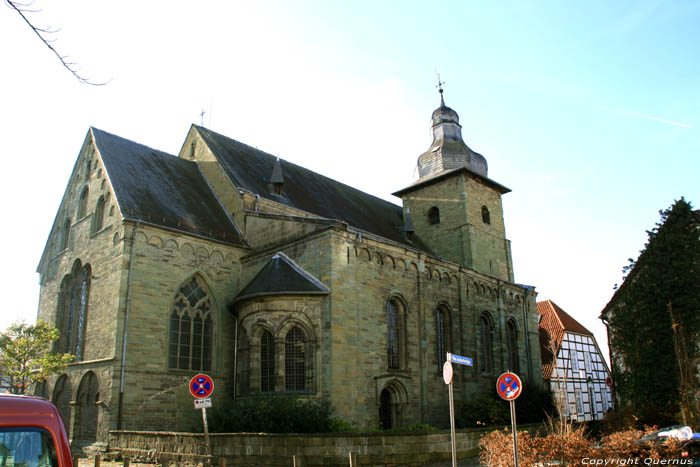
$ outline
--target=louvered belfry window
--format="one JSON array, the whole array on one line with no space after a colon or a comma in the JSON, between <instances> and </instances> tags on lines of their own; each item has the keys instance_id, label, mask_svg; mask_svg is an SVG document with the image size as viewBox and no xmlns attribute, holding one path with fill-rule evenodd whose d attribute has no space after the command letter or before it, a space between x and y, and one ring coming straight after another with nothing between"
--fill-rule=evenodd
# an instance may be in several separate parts
<instances>
[{"instance_id":1,"label":"louvered belfry window","mask_svg":"<svg viewBox=\"0 0 700 467\"><path fill-rule=\"evenodd\" d=\"M169 367L176 369L209 371L212 365L212 350L213 320L211 310L211 300L207 293L196 278L192 278L179 291L175 299L170 316Z\"/></svg>"},{"instance_id":2,"label":"louvered belfry window","mask_svg":"<svg viewBox=\"0 0 700 467\"><path fill-rule=\"evenodd\" d=\"M271 333L265 330L262 335L260 344L261 362L261 392L273 392L275 389L274 385L275 371L275 346L274 339Z\"/></svg>"},{"instance_id":3,"label":"louvered belfry window","mask_svg":"<svg viewBox=\"0 0 700 467\"><path fill-rule=\"evenodd\" d=\"M306 389L305 378L306 380L306 340L303 332L297 327L293 327L287 334L285 338L285 391L302 391Z\"/></svg>"}]
</instances>

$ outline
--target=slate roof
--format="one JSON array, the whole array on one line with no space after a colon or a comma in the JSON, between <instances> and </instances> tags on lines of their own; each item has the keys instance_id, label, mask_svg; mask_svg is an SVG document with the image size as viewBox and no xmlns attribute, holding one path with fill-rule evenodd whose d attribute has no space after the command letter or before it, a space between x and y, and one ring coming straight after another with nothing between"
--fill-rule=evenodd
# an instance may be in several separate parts
<instances>
[{"instance_id":1,"label":"slate roof","mask_svg":"<svg viewBox=\"0 0 700 467\"><path fill-rule=\"evenodd\" d=\"M400 230L403 225L403 216L401 207L282 159L279 161L284 183L282 197L273 193L267 187L275 167L276 157L200 126L193 125L217 159L229 178L238 187L266 198L329 219L341 220L351 226L415 248L431 252L415 235L411 240L407 240Z\"/></svg>"},{"instance_id":2,"label":"slate roof","mask_svg":"<svg viewBox=\"0 0 700 467\"><path fill-rule=\"evenodd\" d=\"M247 246L238 230L226 213L200 172L195 162L186 160L92 127L91 131L121 212L125 219L144 222L193 234L221 242L239 246Z\"/></svg>"},{"instance_id":3,"label":"slate roof","mask_svg":"<svg viewBox=\"0 0 700 467\"><path fill-rule=\"evenodd\" d=\"M512 191L510 189L465 167L459 167L452 169L444 170L418 179L416 182L402 189L392 193L395 196L400 197L417 189L437 182L450 177L456 174L464 172L473 177L481 181L503 195Z\"/></svg>"},{"instance_id":4,"label":"slate roof","mask_svg":"<svg viewBox=\"0 0 700 467\"><path fill-rule=\"evenodd\" d=\"M234 301L239 301L249 298L268 295L324 295L330 293L330 289L312 275L297 264L283 253L277 252L263 268L238 295Z\"/></svg>"},{"instance_id":5,"label":"slate roof","mask_svg":"<svg viewBox=\"0 0 700 467\"><path fill-rule=\"evenodd\" d=\"M547 299L547 301L537 302L537 313L541 316L538 327L539 334L543 376L546 380L550 378L556 362L554 355L551 348L551 343L554 342L555 351L557 353L563 339L565 332L570 332L594 337L592 333L552 301Z\"/></svg>"}]
</instances>

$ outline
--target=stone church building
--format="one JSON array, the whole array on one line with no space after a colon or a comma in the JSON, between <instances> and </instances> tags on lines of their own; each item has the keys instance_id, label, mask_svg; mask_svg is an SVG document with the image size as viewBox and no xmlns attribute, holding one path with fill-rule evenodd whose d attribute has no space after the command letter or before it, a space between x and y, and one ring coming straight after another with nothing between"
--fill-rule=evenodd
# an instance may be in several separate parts
<instances>
[{"instance_id":1,"label":"stone church building","mask_svg":"<svg viewBox=\"0 0 700 467\"><path fill-rule=\"evenodd\" d=\"M464 143L457 113L445 105L441 93L441 105L432 114L432 145L418 159L419 180L393 194L403 200L400 207L197 125L191 127L177 157L95 128L88 129L38 267L41 289L38 317L51 322L62 332L56 349L77 355L64 373L35 388L58 406L75 445L105 444L109 430L189 430L200 416L187 389L190 378L201 371L215 379L214 406L230 399L282 394L329 399L336 414L361 428L390 427L416 423L447 424L447 393L441 369L447 351L474 358L474 366L455 370L455 399L464 400L494 388L496 376L508 369L519 373L525 384L542 384L535 289L514 283L510 244L506 237L501 196L511 191L488 177L486 159Z\"/></svg>"}]
</instances>

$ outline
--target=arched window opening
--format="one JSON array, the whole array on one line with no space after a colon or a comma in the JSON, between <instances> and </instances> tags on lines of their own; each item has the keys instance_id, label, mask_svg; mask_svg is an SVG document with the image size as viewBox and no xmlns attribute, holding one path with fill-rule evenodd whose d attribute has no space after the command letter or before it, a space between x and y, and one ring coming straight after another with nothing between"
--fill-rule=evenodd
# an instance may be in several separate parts
<instances>
[{"instance_id":1,"label":"arched window opening","mask_svg":"<svg viewBox=\"0 0 700 467\"><path fill-rule=\"evenodd\" d=\"M438 370L440 371L446 359L446 353L451 351L451 320L448 310L443 307L441 307L436 310L435 318L436 334L436 340L437 360Z\"/></svg>"},{"instance_id":2,"label":"arched window opening","mask_svg":"<svg viewBox=\"0 0 700 467\"><path fill-rule=\"evenodd\" d=\"M428 220L430 225L440 224L440 215L439 208L435 206L432 206L428 211Z\"/></svg>"},{"instance_id":3,"label":"arched window opening","mask_svg":"<svg viewBox=\"0 0 700 467\"><path fill-rule=\"evenodd\" d=\"M492 336L492 327L490 319L483 314L479 320L479 340L480 338L479 346L480 368L481 372L489 372L493 371L493 366L492 357L493 353Z\"/></svg>"},{"instance_id":4,"label":"arched window opening","mask_svg":"<svg viewBox=\"0 0 700 467\"><path fill-rule=\"evenodd\" d=\"M400 369L402 364L403 338L403 314L400 306L394 299L387 302L386 318L387 326L387 345L388 369Z\"/></svg>"},{"instance_id":5,"label":"arched window opening","mask_svg":"<svg viewBox=\"0 0 700 467\"><path fill-rule=\"evenodd\" d=\"M518 373L519 371L518 341L517 328L514 321L512 319L507 321L506 326L506 333L509 371Z\"/></svg>"},{"instance_id":6,"label":"arched window opening","mask_svg":"<svg viewBox=\"0 0 700 467\"><path fill-rule=\"evenodd\" d=\"M170 316L169 350L168 363L170 368L177 369L207 371L212 369L213 314L211 310L211 299L197 278L191 278L179 291L175 299Z\"/></svg>"},{"instance_id":7,"label":"arched window opening","mask_svg":"<svg viewBox=\"0 0 700 467\"><path fill-rule=\"evenodd\" d=\"M78 219L82 219L86 215L87 211L87 207L89 195L89 188L86 186L81 193L79 200L77 216Z\"/></svg>"},{"instance_id":8,"label":"arched window opening","mask_svg":"<svg viewBox=\"0 0 700 467\"><path fill-rule=\"evenodd\" d=\"M93 234L101 230L103 226L104 221L105 205L105 200L104 196L100 196L96 204L95 213L93 220L93 224L92 228Z\"/></svg>"},{"instance_id":9,"label":"arched window opening","mask_svg":"<svg viewBox=\"0 0 700 467\"><path fill-rule=\"evenodd\" d=\"M68 248L69 244L70 234L72 222L70 218L66 218L64 222L61 240L60 245L62 251Z\"/></svg>"},{"instance_id":10,"label":"arched window opening","mask_svg":"<svg viewBox=\"0 0 700 467\"><path fill-rule=\"evenodd\" d=\"M71 416L71 411L72 389L70 381L67 376L68 375L63 374L56 381L53 391L52 402L57 408L65 426L70 428Z\"/></svg>"},{"instance_id":11,"label":"arched window opening","mask_svg":"<svg viewBox=\"0 0 700 467\"><path fill-rule=\"evenodd\" d=\"M274 378L275 380L275 344L273 336L270 332L264 331L261 337L260 348L260 352L261 356L260 360L261 368L261 392L273 392L275 389Z\"/></svg>"},{"instance_id":12,"label":"arched window opening","mask_svg":"<svg viewBox=\"0 0 700 467\"><path fill-rule=\"evenodd\" d=\"M81 266L79 261L74 265L72 273L63 279L59 295L57 315L57 322L60 334L58 347L62 353L70 353L76 356L76 361L80 361L83 357L85 332L89 299L90 286L92 273L90 264Z\"/></svg>"},{"instance_id":13,"label":"arched window opening","mask_svg":"<svg viewBox=\"0 0 700 467\"><path fill-rule=\"evenodd\" d=\"M96 439L98 419L98 407L96 403L99 398L99 384L96 376L91 370L84 375L78 388L77 402L78 402L76 414L77 416L78 436L81 441L90 442L94 442Z\"/></svg>"},{"instance_id":14,"label":"arched window opening","mask_svg":"<svg viewBox=\"0 0 700 467\"><path fill-rule=\"evenodd\" d=\"M482 212L482 219L483 223L488 224L490 224L491 223L490 218L490 214L489 210L486 206L482 206L481 210Z\"/></svg>"},{"instance_id":15,"label":"arched window opening","mask_svg":"<svg viewBox=\"0 0 700 467\"><path fill-rule=\"evenodd\" d=\"M285 390L290 391L302 391L306 389L305 381L306 379L306 339L304 333L297 327L293 327L287 334L285 338Z\"/></svg>"}]
</instances>

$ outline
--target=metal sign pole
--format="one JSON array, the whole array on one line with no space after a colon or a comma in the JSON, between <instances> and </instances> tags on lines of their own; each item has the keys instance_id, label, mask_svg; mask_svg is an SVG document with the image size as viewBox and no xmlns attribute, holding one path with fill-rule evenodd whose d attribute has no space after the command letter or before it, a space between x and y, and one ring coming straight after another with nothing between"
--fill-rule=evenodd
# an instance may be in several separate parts
<instances>
[{"instance_id":1,"label":"metal sign pole","mask_svg":"<svg viewBox=\"0 0 700 467\"><path fill-rule=\"evenodd\" d=\"M456 452L456 441L455 420L454 411L453 390L453 386L452 381L448 384L449 390L449 403L450 415L451 437L451 447L452 463L452 467L457 467Z\"/></svg>"},{"instance_id":2,"label":"metal sign pole","mask_svg":"<svg viewBox=\"0 0 700 467\"><path fill-rule=\"evenodd\" d=\"M205 436L206 448L206 453L208 460L209 462L211 457L211 452L209 435L207 419L206 414L206 408L204 407L200 410L202 410L203 424Z\"/></svg>"},{"instance_id":3,"label":"metal sign pole","mask_svg":"<svg viewBox=\"0 0 700 467\"><path fill-rule=\"evenodd\" d=\"M518 458L517 438L516 423L515 401L510 399L510 410L512 426L513 441L514 457L514 463L515 467L519 467Z\"/></svg>"}]
</instances>

